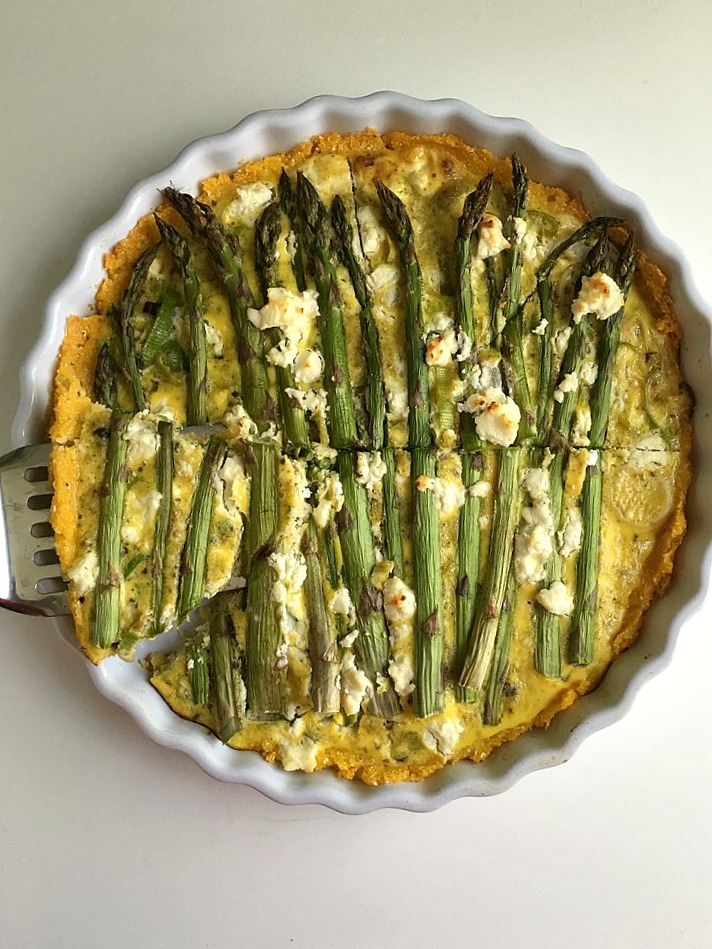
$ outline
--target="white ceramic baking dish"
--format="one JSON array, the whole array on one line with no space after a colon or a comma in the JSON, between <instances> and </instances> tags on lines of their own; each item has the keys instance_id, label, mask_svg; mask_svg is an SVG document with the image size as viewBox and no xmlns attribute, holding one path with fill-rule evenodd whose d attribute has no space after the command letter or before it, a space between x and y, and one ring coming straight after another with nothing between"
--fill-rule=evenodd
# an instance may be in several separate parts
<instances>
[{"instance_id":1,"label":"white ceramic baking dish","mask_svg":"<svg viewBox=\"0 0 712 949\"><path fill-rule=\"evenodd\" d=\"M11 431L14 446L43 440L54 364L67 315L87 312L103 273L102 256L145 214L155 207L157 191L168 184L196 193L199 181L256 157L285 150L312 135L330 131L345 132L367 128L425 133L450 132L503 156L517 150L533 178L581 194L590 212L623 216L634 229L640 245L670 278L670 289L685 332L683 367L698 399L695 454L696 477L689 503L690 530L678 557L671 592L649 612L642 637L610 669L602 685L555 719L550 729L534 731L499 749L482 764L465 763L449 766L422 783L371 788L336 778L332 773L287 773L251 753L230 750L202 727L178 718L154 691L139 663L126 663L114 656L96 668L84 660L95 684L105 696L125 708L155 742L186 752L206 771L218 779L246 784L283 803L321 803L342 812L359 813L387 806L427 812L457 797L501 793L529 772L566 761L585 737L620 718L628 710L638 689L670 660L680 627L702 601L710 560L710 445L712 437L708 410L710 369L710 311L698 295L681 251L661 234L639 197L614 185L586 154L556 145L520 119L489 116L457 99L423 101L387 91L356 99L321 95L289 110L267 111L251 114L231 130L191 143L169 167L136 185L113 218L86 239L73 270L48 301L39 338L22 369L20 405ZM56 621L60 634L75 648L71 620ZM156 648L156 641L142 644L145 652Z\"/></svg>"}]
</instances>

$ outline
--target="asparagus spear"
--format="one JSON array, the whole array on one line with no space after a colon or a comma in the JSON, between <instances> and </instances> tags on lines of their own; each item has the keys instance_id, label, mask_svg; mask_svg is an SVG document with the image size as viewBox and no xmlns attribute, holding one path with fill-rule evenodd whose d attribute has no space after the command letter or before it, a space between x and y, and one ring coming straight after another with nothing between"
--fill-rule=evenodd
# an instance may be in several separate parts
<instances>
[{"instance_id":1,"label":"asparagus spear","mask_svg":"<svg viewBox=\"0 0 712 949\"><path fill-rule=\"evenodd\" d=\"M344 504L337 516L337 523L343 555L343 572L346 585L356 609L359 634L354 643L354 650L359 666L372 682L373 691L369 704L370 711L385 718L393 718L400 708L396 694L390 687L384 692L378 691L378 678L387 676L388 652L388 636L383 610L382 593L369 582L375 563L374 545L369 522L365 489L356 480L356 458L353 452L341 451L338 456L337 465L344 492Z\"/></svg>"},{"instance_id":2,"label":"asparagus spear","mask_svg":"<svg viewBox=\"0 0 712 949\"><path fill-rule=\"evenodd\" d=\"M394 562L396 574L403 576L403 560L400 515L395 484L395 461L393 451L386 447L388 441L385 405L385 390L379 336L365 274L353 251L353 234L343 201L337 194L332 205L332 218L338 255L348 271L360 309L361 330L364 341L368 376L366 402L368 421L367 441L372 450L381 450L386 469L383 479L383 499L385 544L387 557Z\"/></svg>"},{"instance_id":3,"label":"asparagus spear","mask_svg":"<svg viewBox=\"0 0 712 949\"><path fill-rule=\"evenodd\" d=\"M504 691L509 665L509 655L514 625L517 590L516 579L511 569L505 598L496 637L492 669L488 684L482 718L485 725L497 725L501 722Z\"/></svg>"},{"instance_id":4,"label":"asparagus spear","mask_svg":"<svg viewBox=\"0 0 712 949\"><path fill-rule=\"evenodd\" d=\"M600 553L600 529L602 490L602 471L598 457L595 464L587 466L582 493L583 540L577 568L576 598L569 647L571 663L578 665L588 665L594 658L594 633ZM592 424L590 437L593 444L601 444L605 437L608 422L612 377L620 333L620 324L624 310L624 306L606 322L599 360L599 375L591 396L591 408ZM615 279L626 298L632 282L635 266L635 245L631 234L619 255L615 273Z\"/></svg>"},{"instance_id":5,"label":"asparagus spear","mask_svg":"<svg viewBox=\"0 0 712 949\"><path fill-rule=\"evenodd\" d=\"M244 711L242 700L242 689L240 661L231 621L222 597L219 597L211 616L210 629L210 641L212 672L211 683L219 726L219 737L226 744L233 735L243 727Z\"/></svg>"},{"instance_id":6,"label":"asparagus spear","mask_svg":"<svg viewBox=\"0 0 712 949\"><path fill-rule=\"evenodd\" d=\"M551 518L556 529L560 528L563 508L565 454L562 449L568 444L573 415L578 397L578 386L574 390L563 393L563 400L554 404L550 440L557 449L552 458L549 470L549 497ZM558 678L562 675L560 636L561 620L559 616L549 612L541 606L537 606L537 631L534 657L536 669L544 676ZM579 323L574 325L560 369L560 380L568 373L577 374L580 370L585 354L589 322L585 315ZM610 250L605 228L585 259L576 286L575 295L580 288L583 277L591 275L608 264ZM545 582L547 586L562 579L562 564L558 551L555 546L546 566ZM549 391L541 394L541 401L548 402Z\"/></svg>"},{"instance_id":7,"label":"asparagus spear","mask_svg":"<svg viewBox=\"0 0 712 949\"><path fill-rule=\"evenodd\" d=\"M466 494L465 502L459 514L458 529L458 568L456 588L456 630L455 634L456 668L459 674L463 666L469 633L472 625L478 586L480 534L479 526L480 498L469 491L481 480L483 466L482 443L476 432L475 421L471 414L463 413L460 420L460 435L463 452L462 465L462 476ZM466 199L458 225L456 245L458 284L458 316L460 329L473 341L476 335L471 286L472 238L482 218L492 186L493 176L489 174L481 180L477 187ZM465 382L472 372L473 361L463 360L460 364L461 377ZM458 698L462 701L472 701L476 697L473 693L458 686Z\"/></svg>"},{"instance_id":8,"label":"asparagus spear","mask_svg":"<svg viewBox=\"0 0 712 949\"><path fill-rule=\"evenodd\" d=\"M278 522L277 446L271 442L255 442L252 446L252 475L249 518L247 532L247 558L250 565L247 590L246 680L248 705L254 717L265 718L280 714L283 709L283 676L275 666L281 635L271 595L275 575L267 559L273 551Z\"/></svg>"},{"instance_id":9,"label":"asparagus spear","mask_svg":"<svg viewBox=\"0 0 712 949\"><path fill-rule=\"evenodd\" d=\"M380 181L376 179L375 184L387 224L398 246L401 261L406 277L406 352L409 394L409 442L412 449L429 447L432 442L430 427L430 396L428 380L428 369L425 359L424 329L422 307L422 276L416 253L413 229L403 202Z\"/></svg>"},{"instance_id":10,"label":"asparagus spear","mask_svg":"<svg viewBox=\"0 0 712 949\"><path fill-rule=\"evenodd\" d=\"M193 234L204 241L221 278L227 295L236 339L241 376L243 400L246 409L260 431L264 431L274 418L274 404L269 392L267 371L263 359L263 343L260 330L252 324L247 315L248 308L254 307L255 301L244 272L241 248L237 236L224 231L211 209L206 205L198 202L189 195L167 188L162 192L166 198L179 212Z\"/></svg>"},{"instance_id":11,"label":"asparagus spear","mask_svg":"<svg viewBox=\"0 0 712 949\"><path fill-rule=\"evenodd\" d=\"M315 188L303 173L297 173L297 200L300 214L304 222L317 287L319 302L321 339L325 362L324 382L327 393L330 439L332 447L339 449L352 448L357 445L358 439L347 355L341 300L338 288L335 261L333 256L329 216Z\"/></svg>"},{"instance_id":12,"label":"asparagus spear","mask_svg":"<svg viewBox=\"0 0 712 949\"><path fill-rule=\"evenodd\" d=\"M488 680L494 652L497 631L504 600L511 565L514 535L518 512L517 496L521 463L521 448L503 449L499 454L500 465L487 571L476 609L462 673L459 682L460 686L480 693Z\"/></svg>"},{"instance_id":13,"label":"asparagus spear","mask_svg":"<svg viewBox=\"0 0 712 949\"><path fill-rule=\"evenodd\" d=\"M334 198L331 211L336 247L339 258L348 270L360 310L361 331L364 344L367 372L366 409L368 417L368 447L374 450L379 450L383 447L386 417L385 412L385 395L378 329L372 312L370 295L367 287L366 278L353 252L353 234L342 199L338 195Z\"/></svg>"},{"instance_id":14,"label":"asparagus spear","mask_svg":"<svg viewBox=\"0 0 712 949\"><path fill-rule=\"evenodd\" d=\"M115 409L111 416L104 474L100 494L97 552L99 567L95 596L91 640L98 648L107 649L119 638L120 624L120 590L121 576L120 569L121 541L120 532L128 474L125 464L127 443L124 437L128 423L128 415Z\"/></svg>"},{"instance_id":15,"label":"asparagus spear","mask_svg":"<svg viewBox=\"0 0 712 949\"><path fill-rule=\"evenodd\" d=\"M154 364L159 354L163 349L170 336L177 311L181 302L180 294L171 287L167 287L157 313L143 344L141 354L141 364L144 369Z\"/></svg>"},{"instance_id":16,"label":"asparagus spear","mask_svg":"<svg viewBox=\"0 0 712 949\"><path fill-rule=\"evenodd\" d=\"M332 714L338 712L340 707L339 664L339 651L335 632L331 629L324 599L321 564L318 556L319 546L317 529L311 516L306 523L301 545L301 550L305 558L307 570L305 589L309 622L309 650L312 668L312 675L310 687L310 696L315 711L324 714Z\"/></svg>"},{"instance_id":17,"label":"asparagus spear","mask_svg":"<svg viewBox=\"0 0 712 949\"><path fill-rule=\"evenodd\" d=\"M207 391L208 381L206 332L204 319L200 307L200 293L198 280L188 245L178 231L158 216L154 215L161 236L180 269L184 286L186 312L189 324L189 369L187 383L187 421L189 425L203 425L207 423Z\"/></svg>"},{"instance_id":18,"label":"asparagus spear","mask_svg":"<svg viewBox=\"0 0 712 949\"><path fill-rule=\"evenodd\" d=\"M168 532L170 522L172 502L173 456L173 427L170 421L160 420L157 429L159 443L156 461L156 479L157 489L161 495L161 501L157 512L154 533L154 542L151 562L152 592L152 610L154 633L159 633L163 627L161 618L165 581L164 566Z\"/></svg>"},{"instance_id":19,"label":"asparagus spear","mask_svg":"<svg viewBox=\"0 0 712 949\"><path fill-rule=\"evenodd\" d=\"M209 697L210 682L208 660L208 651L205 644L203 632L199 631L198 635L187 643L186 651L188 676L191 686L192 697L194 705L206 705Z\"/></svg>"},{"instance_id":20,"label":"asparagus spear","mask_svg":"<svg viewBox=\"0 0 712 949\"><path fill-rule=\"evenodd\" d=\"M116 365L112 356L108 341L104 341L101 345L97 359L94 378L94 398L99 402L111 408L115 406L117 394L116 371Z\"/></svg>"},{"instance_id":21,"label":"asparagus spear","mask_svg":"<svg viewBox=\"0 0 712 949\"><path fill-rule=\"evenodd\" d=\"M188 615L201 601L204 595L207 560L208 541L214 496L213 482L217 471L223 461L226 445L218 435L212 435L208 442L199 472L195 491L192 498L181 562L180 581L177 608L178 623L182 623Z\"/></svg>"},{"instance_id":22,"label":"asparagus spear","mask_svg":"<svg viewBox=\"0 0 712 949\"><path fill-rule=\"evenodd\" d=\"M120 304L118 318L124 361L124 370L130 385L137 412L146 409L146 402L141 383L139 365L139 341L134 321L134 312L147 277L148 271L160 245L156 244L146 250L139 258L134 267Z\"/></svg>"},{"instance_id":23,"label":"asparagus spear","mask_svg":"<svg viewBox=\"0 0 712 949\"><path fill-rule=\"evenodd\" d=\"M302 225L298 206L289 176L284 168L281 173L279 184L279 200L284 212L291 222L294 245L293 266L297 287L301 293L306 289L306 269L304 257L304 249L302 241Z\"/></svg>"},{"instance_id":24,"label":"asparagus spear","mask_svg":"<svg viewBox=\"0 0 712 949\"><path fill-rule=\"evenodd\" d=\"M472 240L481 220L493 187L493 174L489 173L479 183L476 189L471 192L466 199L458 224L456 243L458 290L458 312L460 327L474 343L476 336L472 296L471 274L472 258ZM476 351L473 347L473 355L471 361L464 361L461 365L463 372L467 372L476 358Z\"/></svg>"},{"instance_id":25,"label":"asparagus spear","mask_svg":"<svg viewBox=\"0 0 712 949\"><path fill-rule=\"evenodd\" d=\"M281 212L279 202L269 204L257 222L255 230L255 262L264 300L267 300L268 288L279 286L277 262L277 243L281 229ZM283 423L286 443L298 452L309 448L309 440L304 410L287 393L286 389L296 389L296 384L291 367L275 366L278 386L278 394ZM280 341L280 333L276 329L269 332L270 344L276 346Z\"/></svg>"},{"instance_id":26,"label":"asparagus spear","mask_svg":"<svg viewBox=\"0 0 712 949\"><path fill-rule=\"evenodd\" d=\"M534 409L527 377L522 337L523 307L520 303L521 283L521 259L519 243L516 239L514 219L524 217L528 192L528 179L526 171L517 155L513 154L511 160L512 165L513 195L511 215L510 249L508 259L507 274L502 292L501 306L503 314L502 345L509 369L511 394L519 406L522 414L519 430L520 441L532 436L534 432Z\"/></svg>"},{"instance_id":27,"label":"asparagus spear","mask_svg":"<svg viewBox=\"0 0 712 949\"><path fill-rule=\"evenodd\" d=\"M418 481L435 477L435 459L430 449L432 441L429 424L430 412L430 397L423 339L422 278L415 248L413 229L405 207L399 198L377 179L376 186L387 224L397 243L406 279L406 351L409 394L409 438L411 449L411 479L416 489L413 493L413 578L416 601L415 648L415 690L412 703L417 716L428 716L442 709L444 696L442 660L444 647L441 608L441 590L439 518L432 492L417 490Z\"/></svg>"}]
</instances>

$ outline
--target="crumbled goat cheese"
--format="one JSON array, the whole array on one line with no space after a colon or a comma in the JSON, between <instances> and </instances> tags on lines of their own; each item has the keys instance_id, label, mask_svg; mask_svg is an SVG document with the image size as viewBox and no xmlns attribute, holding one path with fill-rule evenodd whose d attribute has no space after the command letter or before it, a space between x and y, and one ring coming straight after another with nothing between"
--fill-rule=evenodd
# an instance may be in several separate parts
<instances>
[{"instance_id":1,"label":"crumbled goat cheese","mask_svg":"<svg viewBox=\"0 0 712 949\"><path fill-rule=\"evenodd\" d=\"M156 433L155 422L149 421L147 410L134 416L129 422L123 437L127 443L127 452L126 461L130 468L138 467L152 459L155 455L158 447L158 437Z\"/></svg>"},{"instance_id":2,"label":"crumbled goat cheese","mask_svg":"<svg viewBox=\"0 0 712 949\"><path fill-rule=\"evenodd\" d=\"M266 355L267 361L276 366L287 368L293 365L299 354L299 350L296 341L284 338L275 346L270 349Z\"/></svg>"},{"instance_id":3,"label":"crumbled goat cheese","mask_svg":"<svg viewBox=\"0 0 712 949\"><path fill-rule=\"evenodd\" d=\"M595 467L598 463L598 450L590 450L587 453L586 467Z\"/></svg>"},{"instance_id":4,"label":"crumbled goat cheese","mask_svg":"<svg viewBox=\"0 0 712 949\"><path fill-rule=\"evenodd\" d=\"M475 393L458 406L459 410L474 414L476 418L476 430L479 437L495 445L506 447L511 445L516 440L521 414L518 405L499 388L489 387L483 391Z\"/></svg>"},{"instance_id":5,"label":"crumbled goat cheese","mask_svg":"<svg viewBox=\"0 0 712 949\"><path fill-rule=\"evenodd\" d=\"M496 215L486 215L480 224L478 231L479 238L476 255L478 259L483 260L497 255L502 251L510 248L510 243L504 236L502 229L502 222Z\"/></svg>"},{"instance_id":6,"label":"crumbled goat cheese","mask_svg":"<svg viewBox=\"0 0 712 949\"><path fill-rule=\"evenodd\" d=\"M562 358L566 351L572 330L571 326L567 326L557 332L552 342L552 346L556 355Z\"/></svg>"},{"instance_id":7,"label":"crumbled goat cheese","mask_svg":"<svg viewBox=\"0 0 712 949\"><path fill-rule=\"evenodd\" d=\"M563 616L567 616L572 613L574 603L573 598L562 581L556 581L548 588L544 588L537 593L537 601L543 606L546 611L555 615Z\"/></svg>"},{"instance_id":8,"label":"crumbled goat cheese","mask_svg":"<svg viewBox=\"0 0 712 949\"><path fill-rule=\"evenodd\" d=\"M514 230L515 242L520 244L527 232L527 222L522 218L518 217L514 217L512 221Z\"/></svg>"},{"instance_id":9,"label":"crumbled goat cheese","mask_svg":"<svg viewBox=\"0 0 712 949\"><path fill-rule=\"evenodd\" d=\"M553 552L553 540L554 526L549 497L549 474L545 468L527 469L522 483L531 500L531 505L523 508L522 513L523 525L515 537L515 576L518 583L522 585L541 581L545 574L545 566Z\"/></svg>"},{"instance_id":10,"label":"crumbled goat cheese","mask_svg":"<svg viewBox=\"0 0 712 949\"><path fill-rule=\"evenodd\" d=\"M537 325L532 331L533 334L541 336L544 336L548 325L548 320L543 317Z\"/></svg>"},{"instance_id":11,"label":"crumbled goat cheese","mask_svg":"<svg viewBox=\"0 0 712 949\"><path fill-rule=\"evenodd\" d=\"M359 452L357 458L357 472L356 481L368 489L372 488L380 483L386 473L387 469L380 452L376 451L371 453L365 452Z\"/></svg>"},{"instance_id":12,"label":"crumbled goat cheese","mask_svg":"<svg viewBox=\"0 0 712 949\"><path fill-rule=\"evenodd\" d=\"M336 615L346 616L350 616L354 614L354 609L348 589L342 586L332 593L329 604L332 612Z\"/></svg>"},{"instance_id":13,"label":"crumbled goat cheese","mask_svg":"<svg viewBox=\"0 0 712 949\"><path fill-rule=\"evenodd\" d=\"M304 349L298 355L294 364L294 377L296 381L307 385L315 382L320 379L322 372L323 365L321 356L317 351L309 349Z\"/></svg>"},{"instance_id":14,"label":"crumbled goat cheese","mask_svg":"<svg viewBox=\"0 0 712 949\"><path fill-rule=\"evenodd\" d=\"M400 269L396 264L384 263L376 267L367 278L367 284L372 294L379 297L381 303L386 306L394 306L398 301L400 293Z\"/></svg>"},{"instance_id":15,"label":"crumbled goat cheese","mask_svg":"<svg viewBox=\"0 0 712 949\"><path fill-rule=\"evenodd\" d=\"M564 399L566 393L577 391L579 380L576 372L572 372L570 373L566 373L554 392L554 398L558 403L563 403Z\"/></svg>"},{"instance_id":16,"label":"crumbled goat cheese","mask_svg":"<svg viewBox=\"0 0 712 949\"><path fill-rule=\"evenodd\" d=\"M347 650L343 653L341 671L341 703L344 713L349 717L358 714L364 701L373 693L372 685L365 673L357 668L353 653Z\"/></svg>"},{"instance_id":17,"label":"crumbled goat cheese","mask_svg":"<svg viewBox=\"0 0 712 949\"><path fill-rule=\"evenodd\" d=\"M432 491L437 508L447 517L451 515L464 505L466 496L466 490L461 480L452 478L447 479L438 477L432 478L422 475L416 480L416 489L422 492L427 491Z\"/></svg>"},{"instance_id":18,"label":"crumbled goat cheese","mask_svg":"<svg viewBox=\"0 0 712 949\"><path fill-rule=\"evenodd\" d=\"M387 234L380 224L374 208L369 205L363 205L358 208L358 218L362 249L364 254L370 257L377 255L384 245L387 245Z\"/></svg>"},{"instance_id":19,"label":"crumbled goat cheese","mask_svg":"<svg viewBox=\"0 0 712 949\"><path fill-rule=\"evenodd\" d=\"M559 552L562 558L566 558L581 549L583 530L583 522L579 511L577 507L571 507L568 511L564 527L562 531L557 532L557 537L559 548Z\"/></svg>"},{"instance_id":20,"label":"crumbled goat cheese","mask_svg":"<svg viewBox=\"0 0 712 949\"><path fill-rule=\"evenodd\" d=\"M223 355L224 347L223 339L219 331L214 328L206 319L204 322L207 347L211 352L214 357L219 357Z\"/></svg>"},{"instance_id":21,"label":"crumbled goat cheese","mask_svg":"<svg viewBox=\"0 0 712 949\"><path fill-rule=\"evenodd\" d=\"M337 474L329 472L319 484L316 491L317 504L312 511L312 516L317 526L321 529L325 529L335 513L342 509L344 501L343 486Z\"/></svg>"},{"instance_id":22,"label":"crumbled goat cheese","mask_svg":"<svg viewBox=\"0 0 712 949\"><path fill-rule=\"evenodd\" d=\"M590 276L584 276L581 283L581 290L572 305L573 320L576 324L587 314L594 314L598 320L606 320L615 314L624 306L625 300L622 292L614 280L605 273L599 271Z\"/></svg>"},{"instance_id":23,"label":"crumbled goat cheese","mask_svg":"<svg viewBox=\"0 0 712 949\"><path fill-rule=\"evenodd\" d=\"M524 259L529 262L535 265L542 260L545 254L545 247L539 240L535 232L531 231L527 231L524 235L521 242L521 252Z\"/></svg>"},{"instance_id":24,"label":"crumbled goat cheese","mask_svg":"<svg viewBox=\"0 0 712 949\"><path fill-rule=\"evenodd\" d=\"M154 394L155 397L151 398L151 410L152 414L159 416L170 421L177 422L177 416L175 407L166 396Z\"/></svg>"},{"instance_id":25,"label":"crumbled goat cheese","mask_svg":"<svg viewBox=\"0 0 712 949\"><path fill-rule=\"evenodd\" d=\"M408 417L408 402L406 389L399 385L395 386L386 383L386 391L390 418L394 421L403 420Z\"/></svg>"},{"instance_id":26,"label":"crumbled goat cheese","mask_svg":"<svg viewBox=\"0 0 712 949\"><path fill-rule=\"evenodd\" d=\"M579 373L579 377L582 383L588 386L592 386L596 381L598 374L598 364L592 359L586 358L582 364Z\"/></svg>"},{"instance_id":27,"label":"crumbled goat cheese","mask_svg":"<svg viewBox=\"0 0 712 949\"><path fill-rule=\"evenodd\" d=\"M592 422L590 410L589 406L579 406L576 410L572 432L572 441L575 446L585 446L589 444L588 434L590 430Z\"/></svg>"},{"instance_id":28,"label":"crumbled goat cheese","mask_svg":"<svg viewBox=\"0 0 712 949\"><path fill-rule=\"evenodd\" d=\"M468 494L473 497L484 499L490 494L491 488L490 484L484 480L480 480L469 487Z\"/></svg>"},{"instance_id":29,"label":"crumbled goat cheese","mask_svg":"<svg viewBox=\"0 0 712 949\"><path fill-rule=\"evenodd\" d=\"M436 333L429 335L426 345L425 361L428 366L447 366L452 360L452 353L450 349L446 344L442 336Z\"/></svg>"},{"instance_id":30,"label":"crumbled goat cheese","mask_svg":"<svg viewBox=\"0 0 712 949\"><path fill-rule=\"evenodd\" d=\"M263 183L257 182L242 187L237 190L235 199L227 205L222 213L221 218L223 223L229 225L240 223L254 223L260 213L272 199L273 195L271 189Z\"/></svg>"},{"instance_id":31,"label":"crumbled goat cheese","mask_svg":"<svg viewBox=\"0 0 712 949\"><path fill-rule=\"evenodd\" d=\"M97 582L99 567L98 557L96 549L92 547L67 570L67 578L74 584L75 592L78 596L83 596L95 587Z\"/></svg>"},{"instance_id":32,"label":"crumbled goat cheese","mask_svg":"<svg viewBox=\"0 0 712 949\"><path fill-rule=\"evenodd\" d=\"M287 339L298 341L308 336L311 328L318 316L318 306L316 290L306 290L302 293L295 293L285 288L268 288L268 302L259 310L250 308L247 312L250 321L261 330L279 328Z\"/></svg>"},{"instance_id":33,"label":"crumbled goat cheese","mask_svg":"<svg viewBox=\"0 0 712 949\"><path fill-rule=\"evenodd\" d=\"M291 741L285 741L279 744L282 766L285 771L303 771L309 773L315 771L317 764L317 744L305 737L298 745Z\"/></svg>"},{"instance_id":34,"label":"crumbled goat cheese","mask_svg":"<svg viewBox=\"0 0 712 949\"><path fill-rule=\"evenodd\" d=\"M309 411L315 415L320 414L325 416L327 407L327 396L325 390L300 390L286 387L284 391L291 398L303 409Z\"/></svg>"},{"instance_id":35,"label":"crumbled goat cheese","mask_svg":"<svg viewBox=\"0 0 712 949\"><path fill-rule=\"evenodd\" d=\"M423 743L426 748L447 758L451 756L464 729L464 725L460 719L451 717L445 718L441 715L430 719L426 722L423 732Z\"/></svg>"},{"instance_id":36,"label":"crumbled goat cheese","mask_svg":"<svg viewBox=\"0 0 712 949\"><path fill-rule=\"evenodd\" d=\"M232 453L228 453L219 472L219 477L224 486L223 491L223 498L225 507L228 513L233 514L237 511L236 501L238 492L236 488L236 482L245 480L245 472L240 458Z\"/></svg>"},{"instance_id":37,"label":"crumbled goat cheese","mask_svg":"<svg viewBox=\"0 0 712 949\"><path fill-rule=\"evenodd\" d=\"M414 593L400 577L391 577L384 586L384 608L386 617L389 622L394 624L403 623L413 619L416 609L416 601Z\"/></svg>"},{"instance_id":38,"label":"crumbled goat cheese","mask_svg":"<svg viewBox=\"0 0 712 949\"><path fill-rule=\"evenodd\" d=\"M237 403L228 410L223 419L223 423L230 437L244 440L257 434L257 427L241 403Z\"/></svg>"},{"instance_id":39,"label":"crumbled goat cheese","mask_svg":"<svg viewBox=\"0 0 712 949\"><path fill-rule=\"evenodd\" d=\"M414 670L412 660L409 654L405 652L401 652L390 660L388 667L388 672L394 686L396 692L399 696L404 698L410 695L414 690Z\"/></svg>"}]
</instances>

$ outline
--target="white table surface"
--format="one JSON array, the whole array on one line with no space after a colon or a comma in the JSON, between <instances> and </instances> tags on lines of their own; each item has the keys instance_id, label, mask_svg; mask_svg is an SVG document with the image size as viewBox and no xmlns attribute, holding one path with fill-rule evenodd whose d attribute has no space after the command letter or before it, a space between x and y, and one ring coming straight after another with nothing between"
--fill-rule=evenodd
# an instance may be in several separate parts
<instances>
[{"instance_id":1,"label":"white table surface","mask_svg":"<svg viewBox=\"0 0 712 949\"><path fill-rule=\"evenodd\" d=\"M20 947L349 947L479 945L490 947L709 947L712 943L711 606L685 625L672 665L644 688L626 719L590 738L565 765L529 776L498 798L461 800L428 815L385 811L355 819L315 806L289 809L244 788L220 784L205 775L187 757L151 744L129 717L94 691L80 658L54 635L50 622L0 616L0 947ZM226 128L254 109L289 106L320 92L356 95L388 87L426 98L457 96L491 113L520 115L556 141L588 151L618 183L642 195L663 230L686 249L702 294L712 302L711 179L712 6L705 0L491 2L338 0L295 3L187 2L5 0L0 18L0 335L0 450L8 450L19 368L39 329L44 299L70 268L83 237L112 214L133 182L167 165L186 142Z\"/></svg>"}]
</instances>

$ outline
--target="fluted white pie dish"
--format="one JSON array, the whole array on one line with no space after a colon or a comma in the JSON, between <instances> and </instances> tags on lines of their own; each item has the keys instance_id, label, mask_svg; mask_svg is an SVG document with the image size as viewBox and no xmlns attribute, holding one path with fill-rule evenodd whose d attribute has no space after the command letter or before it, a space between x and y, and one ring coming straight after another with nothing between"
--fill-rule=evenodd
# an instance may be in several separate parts
<instances>
[{"instance_id":1,"label":"fluted white pie dish","mask_svg":"<svg viewBox=\"0 0 712 949\"><path fill-rule=\"evenodd\" d=\"M584 737L620 718L629 708L639 688L671 659L677 634L687 618L701 605L710 564L712 424L709 420L710 330L712 315L698 295L680 249L661 235L641 199L610 182L588 155L555 145L522 120L489 116L458 100L423 101L384 91L356 100L323 95L292 109L254 113L229 131L191 143L171 166L135 186L115 215L85 241L73 270L48 301L40 336L22 369L20 405L12 429L14 446L44 439L54 364L68 314L87 312L103 275L102 256L157 204L157 191L168 184L196 193L199 181L251 159L285 150L312 135L329 131L344 132L368 128L425 133L450 132L503 156L517 150L533 178L581 194L589 212L623 216L635 231L639 244L670 278L670 288L684 332L683 368L697 398L695 478L688 506L691 527L678 556L673 584L668 594L649 611L642 636L609 670L601 686L556 718L548 731L536 730L500 748L480 765L466 762L447 767L422 783L371 787L337 778L330 772L308 774L283 772L254 753L231 750L203 728L176 716L150 685L142 666L112 657L96 668L84 659L95 684L104 695L128 710L146 733L158 743L184 751L215 778L246 784L283 803L320 803L346 813L359 813L388 806L426 812L458 797L500 793L529 772L566 761ZM66 642L75 646L71 620L55 621ZM155 641L142 644L139 656L157 648ZM159 641L160 648L171 645L169 633Z\"/></svg>"}]
</instances>

